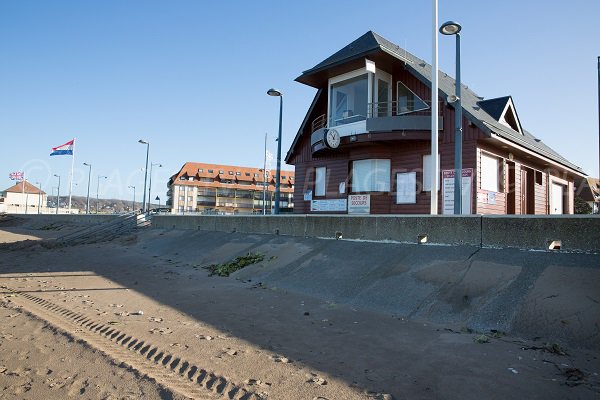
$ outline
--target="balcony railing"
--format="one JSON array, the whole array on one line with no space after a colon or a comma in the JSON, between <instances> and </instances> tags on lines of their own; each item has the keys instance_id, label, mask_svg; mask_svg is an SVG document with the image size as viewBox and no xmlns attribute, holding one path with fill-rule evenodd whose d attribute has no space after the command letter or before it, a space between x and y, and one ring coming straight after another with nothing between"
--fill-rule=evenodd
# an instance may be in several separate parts
<instances>
[{"instance_id":1,"label":"balcony railing","mask_svg":"<svg viewBox=\"0 0 600 400\"><path fill-rule=\"evenodd\" d=\"M411 101L394 101L369 103L367 109L367 120L375 118L396 117L418 117L422 120L422 117L431 117L431 101L413 100ZM327 120L327 114L323 114L312 120L311 128L313 133L320 129L340 125L340 121L333 122L328 125ZM439 117L443 117L443 101L439 101L438 112ZM344 118L348 123L356 121L350 117ZM421 124L426 122L421 120ZM361 116L352 116L356 118Z\"/></svg>"},{"instance_id":2,"label":"balcony railing","mask_svg":"<svg viewBox=\"0 0 600 400\"><path fill-rule=\"evenodd\" d=\"M369 103L368 106L367 117L372 118L409 115L414 116L431 116L431 101L413 100L411 101L404 101L400 102L396 101L380 102ZM438 111L438 116L442 116L442 106L443 102L439 102Z\"/></svg>"}]
</instances>

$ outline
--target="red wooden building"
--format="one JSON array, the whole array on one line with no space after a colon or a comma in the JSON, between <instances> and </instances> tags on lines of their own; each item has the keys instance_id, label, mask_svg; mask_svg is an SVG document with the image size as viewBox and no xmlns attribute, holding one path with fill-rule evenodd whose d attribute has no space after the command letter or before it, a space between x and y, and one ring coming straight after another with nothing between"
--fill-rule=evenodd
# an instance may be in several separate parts
<instances>
[{"instance_id":1,"label":"red wooden building","mask_svg":"<svg viewBox=\"0 0 600 400\"><path fill-rule=\"evenodd\" d=\"M307 213L430 214L431 90L431 66L370 30L358 39L299 76L296 81L318 89L286 157L286 162L295 166L294 213ZM463 214L552 214L573 213L574 183L585 175L581 169L564 158L522 127L511 96L485 100L462 85L463 128ZM439 213L453 213L454 126L454 108L447 98L455 92L455 81L445 73L439 72L439 142L440 168Z\"/></svg>"}]
</instances>

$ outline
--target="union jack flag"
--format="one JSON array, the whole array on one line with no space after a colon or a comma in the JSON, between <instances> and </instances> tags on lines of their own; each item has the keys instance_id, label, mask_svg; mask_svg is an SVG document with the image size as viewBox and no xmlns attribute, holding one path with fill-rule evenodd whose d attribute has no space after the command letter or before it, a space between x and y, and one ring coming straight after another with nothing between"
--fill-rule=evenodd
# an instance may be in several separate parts
<instances>
[{"instance_id":1,"label":"union jack flag","mask_svg":"<svg viewBox=\"0 0 600 400\"><path fill-rule=\"evenodd\" d=\"M17 171L18 172L13 172L9 173L9 178L12 180L16 180L20 181L24 179L24 172L20 171L21 172Z\"/></svg>"}]
</instances>

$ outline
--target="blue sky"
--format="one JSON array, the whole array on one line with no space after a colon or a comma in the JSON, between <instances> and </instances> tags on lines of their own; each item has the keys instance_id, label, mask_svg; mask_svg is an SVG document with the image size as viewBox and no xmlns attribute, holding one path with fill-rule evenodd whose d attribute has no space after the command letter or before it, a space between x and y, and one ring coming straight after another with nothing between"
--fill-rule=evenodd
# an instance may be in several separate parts
<instances>
[{"instance_id":1,"label":"blue sky","mask_svg":"<svg viewBox=\"0 0 600 400\"><path fill-rule=\"evenodd\" d=\"M146 146L136 143L141 137L151 142L150 160L165 166L154 169L153 196L165 197L167 179L187 161L218 163L261 167L265 133L269 134L268 148L275 154L279 101L265 94L271 86L284 92L283 155L288 150L316 90L293 81L296 77L369 30L373 30L431 63L431 2L304 1L300 2L264 1L249 2L155 1L4 1L0 2L0 136L4 142L0 175L0 189L10 187L9 172L23 169L29 182L41 182L46 193L58 183L53 174L61 174L61 193L65 193L71 157L49 157L50 149L76 137L74 195L86 195L88 170L81 163L92 163L92 192L95 196L97 175L109 176L101 182L100 197L131 199L130 184L142 189ZM599 1L544 2L502 1L439 0L439 21L456 20L462 24L462 81L485 99L511 94L523 126L588 173L598 177L597 57L600 53L597 24L600 7ZM454 76L454 39L439 36L440 68Z\"/></svg>"}]
</instances>

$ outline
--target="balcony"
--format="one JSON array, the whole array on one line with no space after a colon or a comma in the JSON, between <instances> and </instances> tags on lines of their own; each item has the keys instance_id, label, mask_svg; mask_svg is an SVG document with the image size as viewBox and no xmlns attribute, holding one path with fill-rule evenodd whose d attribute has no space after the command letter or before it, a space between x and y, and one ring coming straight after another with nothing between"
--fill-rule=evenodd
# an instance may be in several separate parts
<instances>
[{"instance_id":1,"label":"balcony","mask_svg":"<svg viewBox=\"0 0 600 400\"><path fill-rule=\"evenodd\" d=\"M312 121L311 144L314 152L323 148L322 141L325 129L334 127L342 137L373 132L414 131L429 131L431 127L431 102L418 99L414 101L410 100L369 103L366 117L354 115L349 111L343 120L328 121L326 114L320 115ZM440 100L438 110L438 126L443 129L443 102Z\"/></svg>"},{"instance_id":2,"label":"balcony","mask_svg":"<svg viewBox=\"0 0 600 400\"><path fill-rule=\"evenodd\" d=\"M381 132L415 130L420 131L431 130L431 101L423 101L419 99L416 101L404 101L400 102L396 101L369 103L366 127L368 132ZM441 100L438 104L438 126L443 128L443 103Z\"/></svg>"}]
</instances>

